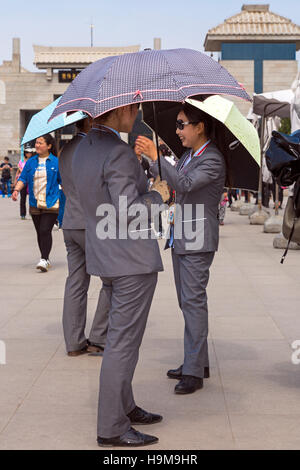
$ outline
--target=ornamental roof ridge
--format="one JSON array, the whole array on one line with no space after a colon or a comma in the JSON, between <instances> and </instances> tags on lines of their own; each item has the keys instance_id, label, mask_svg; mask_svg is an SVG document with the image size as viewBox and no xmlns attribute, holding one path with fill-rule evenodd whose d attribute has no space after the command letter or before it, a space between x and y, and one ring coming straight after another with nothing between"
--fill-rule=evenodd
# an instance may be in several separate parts
<instances>
[{"instance_id":1,"label":"ornamental roof ridge","mask_svg":"<svg viewBox=\"0 0 300 470\"><path fill-rule=\"evenodd\" d=\"M39 69L52 68L79 67L84 67L97 60L110 56L122 55L126 53L138 52L140 49L140 45L136 45L115 47L79 47L47 46L33 45L35 57L34 58L34 63Z\"/></svg>"},{"instance_id":2,"label":"ornamental roof ridge","mask_svg":"<svg viewBox=\"0 0 300 470\"><path fill-rule=\"evenodd\" d=\"M252 10L247 8L236 14L224 20L224 22L215 27L209 29L206 36L204 45L206 51L220 50L220 46L221 42L233 40L234 41L245 41L254 40L265 41L269 40L286 41L290 40L300 42L300 26L296 25L289 19L265 9L254 9ZM259 7L259 5L253 5L253 7Z\"/></svg>"},{"instance_id":3,"label":"ornamental roof ridge","mask_svg":"<svg viewBox=\"0 0 300 470\"><path fill-rule=\"evenodd\" d=\"M106 47L100 46L102 47L95 46L91 47L79 46L46 46L38 45L34 44L33 47L35 52L68 52L66 53L75 52L73 53L80 52L86 52L90 53L95 52L116 51L120 50L121 51L125 50L140 49L140 45L120 46L113 46L115 47L110 46Z\"/></svg>"}]
</instances>

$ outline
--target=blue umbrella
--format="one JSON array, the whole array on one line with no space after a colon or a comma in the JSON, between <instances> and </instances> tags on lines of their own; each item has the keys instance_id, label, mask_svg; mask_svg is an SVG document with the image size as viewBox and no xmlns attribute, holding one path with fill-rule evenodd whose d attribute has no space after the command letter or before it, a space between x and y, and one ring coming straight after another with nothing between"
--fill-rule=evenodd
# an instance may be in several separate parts
<instances>
[{"instance_id":1,"label":"blue umbrella","mask_svg":"<svg viewBox=\"0 0 300 470\"><path fill-rule=\"evenodd\" d=\"M113 109L135 103L141 103L158 101L177 102L183 102L186 98L199 95L226 94L251 101L243 86L236 81L232 75L217 62L205 54L189 49L176 49L172 50L149 50L104 58L91 64L79 74L69 86L56 107L50 119L67 112L76 111L83 111L95 118Z\"/></svg>"},{"instance_id":2,"label":"blue umbrella","mask_svg":"<svg viewBox=\"0 0 300 470\"><path fill-rule=\"evenodd\" d=\"M81 111L68 115L64 113L47 123L53 111L60 101L61 97L59 98L39 112L36 113L31 119L26 129L26 131L21 142L22 147L26 143L35 139L41 136L76 122L87 117L87 115Z\"/></svg>"}]
</instances>

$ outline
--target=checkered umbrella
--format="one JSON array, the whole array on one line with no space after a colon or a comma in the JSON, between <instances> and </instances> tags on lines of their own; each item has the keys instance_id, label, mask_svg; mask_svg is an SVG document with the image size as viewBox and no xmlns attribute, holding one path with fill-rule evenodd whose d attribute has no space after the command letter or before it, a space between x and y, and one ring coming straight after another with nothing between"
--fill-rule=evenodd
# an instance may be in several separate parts
<instances>
[{"instance_id":1,"label":"checkered umbrella","mask_svg":"<svg viewBox=\"0 0 300 470\"><path fill-rule=\"evenodd\" d=\"M175 49L173 50L148 50L100 59L90 65L79 74L69 86L56 107L50 119L66 112L83 111L95 118L113 109L135 103L141 103L158 101L177 102L183 102L185 98L200 95L210 95L215 94L230 95L250 101L250 98L242 86L217 62L205 54L198 51L187 49Z\"/></svg>"}]
</instances>

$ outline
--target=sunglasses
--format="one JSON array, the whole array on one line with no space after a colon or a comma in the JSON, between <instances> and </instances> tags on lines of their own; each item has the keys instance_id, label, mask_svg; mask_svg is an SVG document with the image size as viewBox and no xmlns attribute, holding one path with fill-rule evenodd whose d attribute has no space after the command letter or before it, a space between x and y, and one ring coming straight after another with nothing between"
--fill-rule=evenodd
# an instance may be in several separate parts
<instances>
[{"instance_id":1,"label":"sunglasses","mask_svg":"<svg viewBox=\"0 0 300 470\"><path fill-rule=\"evenodd\" d=\"M192 124L198 124L195 122L190 121L184 122L181 120L176 120L176 121L175 125L176 129L183 130L185 125Z\"/></svg>"}]
</instances>

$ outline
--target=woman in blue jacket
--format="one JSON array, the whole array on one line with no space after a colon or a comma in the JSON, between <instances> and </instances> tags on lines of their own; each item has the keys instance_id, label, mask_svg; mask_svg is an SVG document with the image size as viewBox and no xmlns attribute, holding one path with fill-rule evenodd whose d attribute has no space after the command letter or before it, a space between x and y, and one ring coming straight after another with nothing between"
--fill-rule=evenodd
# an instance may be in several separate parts
<instances>
[{"instance_id":1,"label":"woman in blue jacket","mask_svg":"<svg viewBox=\"0 0 300 470\"><path fill-rule=\"evenodd\" d=\"M25 185L28 185L29 195L29 209L37 234L38 243L41 254L41 258L36 268L43 272L47 272L50 266L49 257L52 245L52 229L58 216L59 208L59 185L61 182L59 171L55 140L50 134L37 138L35 144L36 154L27 161L16 185L11 198L16 201L19 193Z\"/></svg>"}]
</instances>

